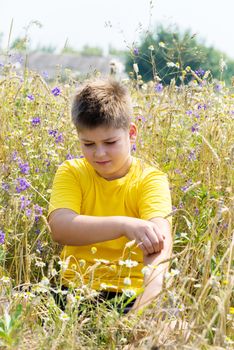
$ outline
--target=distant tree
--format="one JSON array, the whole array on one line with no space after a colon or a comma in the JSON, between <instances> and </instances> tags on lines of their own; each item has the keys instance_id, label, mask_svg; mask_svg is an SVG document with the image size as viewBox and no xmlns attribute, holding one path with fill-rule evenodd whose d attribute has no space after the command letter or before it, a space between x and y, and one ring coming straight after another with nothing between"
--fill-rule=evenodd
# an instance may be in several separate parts
<instances>
[{"instance_id":1,"label":"distant tree","mask_svg":"<svg viewBox=\"0 0 234 350\"><path fill-rule=\"evenodd\" d=\"M194 71L198 71L201 73L206 70L210 70L214 78L229 80L234 73L234 61L232 61L225 55L212 47L207 47L198 41L195 34L193 36L189 30L188 30L181 34L178 29L172 31L161 26L159 26L155 31L155 33L149 33L144 37L141 40L139 47L133 48L131 54L126 61L126 71L128 72L133 71L133 63L138 63L139 74L141 74L144 81L161 79L163 83L168 84L170 83L171 79L175 79L176 84L180 84L183 80L186 84L192 77L192 75L184 74L185 67L190 67ZM220 62L223 58L227 65L227 69L222 70L220 66Z\"/></svg>"},{"instance_id":2,"label":"distant tree","mask_svg":"<svg viewBox=\"0 0 234 350\"><path fill-rule=\"evenodd\" d=\"M61 54L69 54L80 55L80 52L71 46L65 45L63 49L61 50Z\"/></svg>"},{"instance_id":3,"label":"distant tree","mask_svg":"<svg viewBox=\"0 0 234 350\"><path fill-rule=\"evenodd\" d=\"M50 44L51 45L43 45L45 46L38 45L36 49L35 50L36 52L51 53L51 54L55 52L56 51L56 47Z\"/></svg>"},{"instance_id":4,"label":"distant tree","mask_svg":"<svg viewBox=\"0 0 234 350\"><path fill-rule=\"evenodd\" d=\"M109 45L108 50L108 54L112 56L123 57L127 57L127 52L126 50L122 50L114 48L112 45Z\"/></svg>"},{"instance_id":5,"label":"distant tree","mask_svg":"<svg viewBox=\"0 0 234 350\"><path fill-rule=\"evenodd\" d=\"M84 56L103 56L103 49L99 47L92 47L88 45L84 45L81 51L80 52L81 55Z\"/></svg>"}]
</instances>

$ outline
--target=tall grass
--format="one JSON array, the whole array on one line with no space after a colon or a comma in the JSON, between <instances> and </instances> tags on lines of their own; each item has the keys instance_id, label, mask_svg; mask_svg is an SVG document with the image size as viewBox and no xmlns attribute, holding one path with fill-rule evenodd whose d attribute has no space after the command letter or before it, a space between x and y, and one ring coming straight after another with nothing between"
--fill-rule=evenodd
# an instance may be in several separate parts
<instances>
[{"instance_id":1,"label":"tall grass","mask_svg":"<svg viewBox=\"0 0 234 350\"><path fill-rule=\"evenodd\" d=\"M174 248L163 291L150 307L137 314L120 315L114 306L95 302L95 292L88 286L72 287L67 293L61 290L60 271L64 266L59 257L60 247L51 241L46 216L53 178L58 165L66 159L81 156L78 140L70 119L70 101L79 82L73 80L68 73L65 83L58 78L53 84L48 84L45 78L26 69L17 74L12 66L7 64L1 67L0 92L1 105L0 152L1 185L0 192L0 343L2 348L25 349L156 349L158 345L162 349L232 349L234 345L233 256L233 155L233 129L234 109L233 90L204 79L196 79L189 85L177 87L172 82L170 86L158 89L153 82L139 86L135 80L125 81L131 92L134 105L133 121L138 125L139 134L134 154L160 166L169 175L173 204L173 226ZM59 295L66 294L68 302L64 311L54 303L53 293Z\"/></svg>"}]
</instances>

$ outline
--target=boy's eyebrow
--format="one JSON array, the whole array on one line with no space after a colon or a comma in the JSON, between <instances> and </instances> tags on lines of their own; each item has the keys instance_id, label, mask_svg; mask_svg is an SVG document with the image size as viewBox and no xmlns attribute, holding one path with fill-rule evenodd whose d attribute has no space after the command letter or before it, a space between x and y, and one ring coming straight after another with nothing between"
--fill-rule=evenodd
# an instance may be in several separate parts
<instances>
[{"instance_id":1,"label":"boy's eyebrow","mask_svg":"<svg viewBox=\"0 0 234 350\"><path fill-rule=\"evenodd\" d=\"M103 140L101 141L107 142L105 141L109 141L117 137L118 136L114 136ZM92 140L85 139L81 137L80 140L86 142L95 142Z\"/></svg>"}]
</instances>

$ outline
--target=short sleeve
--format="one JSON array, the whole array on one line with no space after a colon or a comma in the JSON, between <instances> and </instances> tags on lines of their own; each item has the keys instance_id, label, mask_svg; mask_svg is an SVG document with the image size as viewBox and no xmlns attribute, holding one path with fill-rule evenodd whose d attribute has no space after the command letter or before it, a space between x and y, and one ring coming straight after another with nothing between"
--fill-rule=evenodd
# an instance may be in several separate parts
<instances>
[{"instance_id":1,"label":"short sleeve","mask_svg":"<svg viewBox=\"0 0 234 350\"><path fill-rule=\"evenodd\" d=\"M50 213L56 209L64 208L73 210L79 214L80 212L82 198L82 194L80 184L78 170L73 167L69 162L70 161L65 161L58 169L55 175L54 181L53 182L51 196L49 206L48 217Z\"/></svg>"},{"instance_id":2,"label":"short sleeve","mask_svg":"<svg viewBox=\"0 0 234 350\"><path fill-rule=\"evenodd\" d=\"M156 169L150 172L144 179L140 187L139 198L138 202L139 208L139 212L140 218L145 220L149 220L156 217L165 217L172 212L171 196L167 176L168 175ZM171 222L171 219L168 220Z\"/></svg>"}]
</instances>

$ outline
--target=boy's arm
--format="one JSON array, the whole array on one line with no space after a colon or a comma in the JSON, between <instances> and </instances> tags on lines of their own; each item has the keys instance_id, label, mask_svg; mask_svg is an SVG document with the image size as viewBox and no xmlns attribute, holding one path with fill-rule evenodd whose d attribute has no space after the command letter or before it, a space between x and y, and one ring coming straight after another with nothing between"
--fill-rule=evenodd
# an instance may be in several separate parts
<instances>
[{"instance_id":1,"label":"boy's arm","mask_svg":"<svg viewBox=\"0 0 234 350\"><path fill-rule=\"evenodd\" d=\"M171 228L170 224L167 219L159 218L155 218L150 220L155 223L164 234L165 238L164 243L164 248L158 253L153 254L149 255L144 255L144 265L149 268L149 274L146 273L144 279L144 284L145 288L143 293L137 298L135 303L133 307L133 311L141 309L147 305L159 294L162 289L163 283L163 278L165 273L168 269L169 262L161 263L171 257L172 249L172 239Z\"/></svg>"},{"instance_id":2,"label":"boy's arm","mask_svg":"<svg viewBox=\"0 0 234 350\"><path fill-rule=\"evenodd\" d=\"M130 217L120 216L108 216L104 217L80 215L69 209L56 209L49 215L49 223L53 240L61 244L65 245L82 246L119 238L122 236L126 236L130 240L135 240L144 253L144 255L151 254L161 251L164 246L164 240L163 231L161 233L157 224L149 221Z\"/></svg>"}]
</instances>

